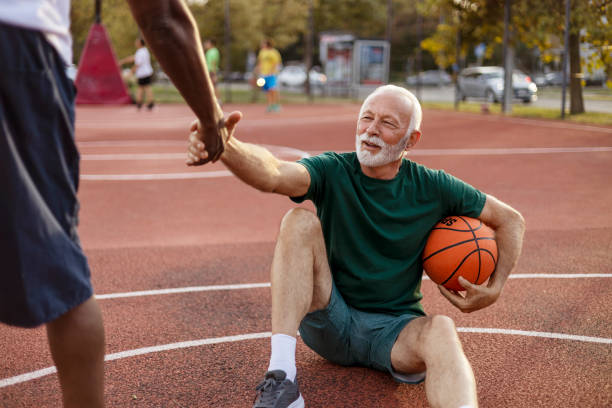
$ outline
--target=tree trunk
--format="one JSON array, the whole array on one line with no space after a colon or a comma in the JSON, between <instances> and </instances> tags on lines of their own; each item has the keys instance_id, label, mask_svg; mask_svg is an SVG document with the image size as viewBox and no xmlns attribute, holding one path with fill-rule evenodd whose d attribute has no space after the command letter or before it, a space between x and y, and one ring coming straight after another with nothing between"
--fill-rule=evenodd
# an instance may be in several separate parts
<instances>
[{"instance_id":1,"label":"tree trunk","mask_svg":"<svg viewBox=\"0 0 612 408\"><path fill-rule=\"evenodd\" d=\"M582 79L580 59L580 52L579 33L570 33L569 38L569 51L570 73L570 114L584 113L585 112L583 100L582 87L581 83Z\"/></svg>"}]
</instances>

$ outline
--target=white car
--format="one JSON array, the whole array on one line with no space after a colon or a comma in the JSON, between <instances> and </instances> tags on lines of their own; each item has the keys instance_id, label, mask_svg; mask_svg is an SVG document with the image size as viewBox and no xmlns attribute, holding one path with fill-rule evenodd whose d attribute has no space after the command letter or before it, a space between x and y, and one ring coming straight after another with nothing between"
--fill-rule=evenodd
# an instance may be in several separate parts
<instances>
[{"instance_id":1,"label":"white car","mask_svg":"<svg viewBox=\"0 0 612 408\"><path fill-rule=\"evenodd\" d=\"M464 100L469 97L482 98L486 99L488 102L497 103L503 99L504 85L504 71L503 67L490 66L488 67L477 67L467 68L462 71L458 78L458 84L460 99ZM537 86L529 77L519 70L514 70L512 79L513 89L513 98L519 99L527 103L537 100Z\"/></svg>"},{"instance_id":2,"label":"white car","mask_svg":"<svg viewBox=\"0 0 612 408\"><path fill-rule=\"evenodd\" d=\"M277 78L278 81L281 86L290 87L303 87L306 80L306 71L303 65L288 65L282 69ZM309 82L311 86L318 87L323 87L327 80L326 76L323 73L319 72L317 68L313 67L309 73Z\"/></svg>"}]
</instances>

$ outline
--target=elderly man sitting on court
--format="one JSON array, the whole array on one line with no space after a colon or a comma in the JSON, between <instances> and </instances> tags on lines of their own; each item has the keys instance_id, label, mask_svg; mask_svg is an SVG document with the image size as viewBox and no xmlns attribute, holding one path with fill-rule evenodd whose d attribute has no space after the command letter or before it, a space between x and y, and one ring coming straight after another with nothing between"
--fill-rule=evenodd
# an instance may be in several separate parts
<instances>
[{"instance_id":1,"label":"elderly man sitting on court","mask_svg":"<svg viewBox=\"0 0 612 408\"><path fill-rule=\"evenodd\" d=\"M290 210L282 220L271 268L272 318L271 356L269 366L260 385L254 407L304 407L296 378L295 349L298 329L305 344L329 361L345 366L358 365L389 372L398 382L417 383L424 380L428 402L435 407L476 407L478 403L473 371L463 351L453 321L445 316L426 316L421 305L422 253L429 230L444 216L461 215L478 218L495 230L500 255L496 271L486 285L475 285L461 279L466 291L464 295L439 287L442 294L461 311L470 312L489 306L496 301L520 254L524 230L524 220L516 210L441 170L433 170L404 157L404 153L414 147L421 138L421 107L414 95L403 88L387 85L377 89L366 98L359 113L355 137L356 151L342 154L329 152L295 162L282 161L262 147L229 138L221 160L240 179L259 190L285 195L298 203L308 199L314 202L318 213L299 208ZM188 165L196 165L207 157L195 122L190 139ZM227 129L232 133L241 116L238 111L227 117Z\"/></svg>"}]
</instances>

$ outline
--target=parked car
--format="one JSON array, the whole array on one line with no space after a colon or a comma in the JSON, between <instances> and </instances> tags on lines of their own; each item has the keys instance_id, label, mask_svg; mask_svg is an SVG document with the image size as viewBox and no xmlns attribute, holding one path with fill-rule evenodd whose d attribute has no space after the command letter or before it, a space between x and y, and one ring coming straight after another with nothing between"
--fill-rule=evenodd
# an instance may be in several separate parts
<instances>
[{"instance_id":1,"label":"parked car","mask_svg":"<svg viewBox=\"0 0 612 408\"><path fill-rule=\"evenodd\" d=\"M449 85L452 81L451 76L443 70L429 70L421 72L417 75L411 75L406 78L406 83L411 86L416 86L419 79L422 86L438 86Z\"/></svg>"},{"instance_id":2,"label":"parked car","mask_svg":"<svg viewBox=\"0 0 612 408\"><path fill-rule=\"evenodd\" d=\"M554 72L550 72L545 75L546 80L546 84L549 86L561 86L563 82L563 76L561 71L552 71ZM569 84L569 78L570 77L566 76L566 83Z\"/></svg>"},{"instance_id":3,"label":"parked car","mask_svg":"<svg viewBox=\"0 0 612 408\"><path fill-rule=\"evenodd\" d=\"M461 100L466 100L466 98L483 98L490 102L497 103L503 99L504 85L504 71L503 67L490 66L486 67L473 67L464 69L460 74L458 78L458 87L459 95ZM512 79L513 85L513 98L522 100L525 104L537 100L537 86L529 77L519 70L514 70Z\"/></svg>"},{"instance_id":4,"label":"parked car","mask_svg":"<svg viewBox=\"0 0 612 408\"><path fill-rule=\"evenodd\" d=\"M277 79L280 85L287 87L303 87L306 80L306 68L302 65L288 65L283 68L279 74ZM327 77L322 73L318 67L313 67L309 72L309 82L311 86L319 87L323 87L327 81Z\"/></svg>"}]
</instances>

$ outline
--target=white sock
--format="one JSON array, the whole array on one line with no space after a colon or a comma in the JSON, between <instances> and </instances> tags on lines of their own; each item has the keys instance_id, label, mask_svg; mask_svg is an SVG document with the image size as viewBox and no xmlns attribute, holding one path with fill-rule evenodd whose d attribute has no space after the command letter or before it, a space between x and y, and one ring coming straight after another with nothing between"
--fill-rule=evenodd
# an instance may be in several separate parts
<instances>
[{"instance_id":1,"label":"white sock","mask_svg":"<svg viewBox=\"0 0 612 408\"><path fill-rule=\"evenodd\" d=\"M471 405L461 405L463 406L459 407L460 408L475 408Z\"/></svg>"},{"instance_id":2,"label":"white sock","mask_svg":"<svg viewBox=\"0 0 612 408\"><path fill-rule=\"evenodd\" d=\"M281 370L285 371L287 378L292 381L295 381L296 371L295 354L296 346L296 338L285 334L274 334L271 338L271 356L268 371L275 370Z\"/></svg>"}]
</instances>

